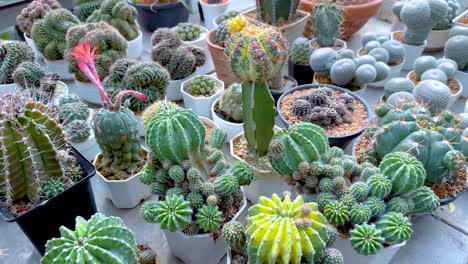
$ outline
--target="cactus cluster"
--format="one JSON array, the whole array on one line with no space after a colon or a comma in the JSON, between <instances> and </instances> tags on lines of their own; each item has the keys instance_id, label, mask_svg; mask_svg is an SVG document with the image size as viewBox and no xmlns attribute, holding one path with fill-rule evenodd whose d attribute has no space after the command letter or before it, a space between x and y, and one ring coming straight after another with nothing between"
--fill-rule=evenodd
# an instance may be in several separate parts
<instances>
[{"instance_id":1,"label":"cactus cluster","mask_svg":"<svg viewBox=\"0 0 468 264\"><path fill-rule=\"evenodd\" d=\"M227 117L231 119L235 122L243 122L242 95L242 87L239 83L234 83L229 86L229 88L224 91L219 101L218 107L221 112Z\"/></svg>"},{"instance_id":2,"label":"cactus cluster","mask_svg":"<svg viewBox=\"0 0 468 264\"><path fill-rule=\"evenodd\" d=\"M374 57L377 62L382 62L390 66L400 65L403 61L405 56L405 49L403 45L400 41L396 40L392 40L387 37L388 36L378 35L372 32L368 32L363 36L362 41L361 40L363 49L367 55Z\"/></svg>"},{"instance_id":3,"label":"cactus cluster","mask_svg":"<svg viewBox=\"0 0 468 264\"><path fill-rule=\"evenodd\" d=\"M301 65L309 65L309 62L311 53L311 49L309 40L306 38L300 37L295 40L292 45L290 53L290 58L293 63Z\"/></svg>"},{"instance_id":4,"label":"cactus cluster","mask_svg":"<svg viewBox=\"0 0 468 264\"><path fill-rule=\"evenodd\" d=\"M339 6L334 3L326 3L322 2L314 7L314 11L312 15L312 22L314 26L314 37L316 41L320 47L330 47L334 46L335 42L340 36L340 28L343 18L343 10Z\"/></svg>"},{"instance_id":5,"label":"cactus cluster","mask_svg":"<svg viewBox=\"0 0 468 264\"><path fill-rule=\"evenodd\" d=\"M456 62L459 70L462 71L468 71L468 48L465 44L468 40L468 32L462 27L453 27L449 34L449 40L445 43L444 52L444 57L450 59Z\"/></svg>"},{"instance_id":6,"label":"cactus cluster","mask_svg":"<svg viewBox=\"0 0 468 264\"><path fill-rule=\"evenodd\" d=\"M200 96L209 97L213 95L219 88L216 83L215 79L212 78L206 75L202 75L204 76L197 76L193 78L189 83L188 81L186 88L189 93L195 96Z\"/></svg>"},{"instance_id":7,"label":"cactus cluster","mask_svg":"<svg viewBox=\"0 0 468 264\"><path fill-rule=\"evenodd\" d=\"M103 79L110 74L110 68L117 60L126 56L127 44L126 40L120 35L118 31L105 22L100 22L98 23L91 23L75 26L70 28L66 36L66 43L65 58L69 63L68 68L69 72L74 74L76 80L83 82L91 82L89 78L81 71L78 65L78 62L74 60L71 51L79 43L89 42L91 44L91 48L100 47L95 51L99 56L95 59L96 70L101 81Z\"/></svg>"},{"instance_id":8,"label":"cactus cluster","mask_svg":"<svg viewBox=\"0 0 468 264\"><path fill-rule=\"evenodd\" d=\"M97 10L99 10L101 6L101 0L74 0L73 2L74 6L73 11L74 15L80 19L81 21L85 22L91 14Z\"/></svg>"},{"instance_id":9,"label":"cactus cluster","mask_svg":"<svg viewBox=\"0 0 468 264\"><path fill-rule=\"evenodd\" d=\"M334 94L332 89L321 87L322 88L312 89L308 94L301 96L295 98L293 104L293 113L304 122L310 122L325 128L330 128L345 123L351 123L354 110L354 97L346 93Z\"/></svg>"},{"instance_id":10,"label":"cactus cluster","mask_svg":"<svg viewBox=\"0 0 468 264\"><path fill-rule=\"evenodd\" d=\"M35 22L40 20L44 18L47 13L51 10L61 8L60 3L55 0L33 0L28 6L24 8L21 12L16 18L17 25L20 29L28 38L32 38L31 31L32 33L32 28Z\"/></svg>"},{"instance_id":11,"label":"cactus cluster","mask_svg":"<svg viewBox=\"0 0 468 264\"><path fill-rule=\"evenodd\" d=\"M175 32L168 28L159 28L152 34L152 60L160 64L167 69L172 80L180 80L189 76L196 71L194 70L205 63L206 57L204 50L196 46L188 45L183 44L176 32Z\"/></svg>"},{"instance_id":12,"label":"cactus cluster","mask_svg":"<svg viewBox=\"0 0 468 264\"><path fill-rule=\"evenodd\" d=\"M109 70L110 74L104 79L103 85L105 89L113 99L120 92L129 89L140 92L147 96L148 100L145 102L131 97L127 97L130 101L128 107L133 111L140 112L147 108L151 104L164 98L166 87L168 86L170 77L166 69L156 62L142 62L132 59L124 58L116 61Z\"/></svg>"},{"instance_id":13,"label":"cactus cluster","mask_svg":"<svg viewBox=\"0 0 468 264\"><path fill-rule=\"evenodd\" d=\"M458 15L461 10L461 8L459 4L456 0L445 0L449 8L446 16L439 22L433 27L433 30L446 30L451 28L452 26L452 20Z\"/></svg>"},{"instance_id":14,"label":"cactus cluster","mask_svg":"<svg viewBox=\"0 0 468 264\"><path fill-rule=\"evenodd\" d=\"M201 28L199 25L191 23L186 22L182 22L177 25L174 29L178 36L182 41L191 41L195 40L199 38L201 33Z\"/></svg>"},{"instance_id":15,"label":"cactus cluster","mask_svg":"<svg viewBox=\"0 0 468 264\"><path fill-rule=\"evenodd\" d=\"M107 23L116 29L126 40L130 41L136 39L140 34L136 20L137 12L136 8L131 5L125 0L104 0L101 4L100 8L96 10L88 17L86 21L87 23L96 22L100 22L102 21Z\"/></svg>"},{"instance_id":16,"label":"cactus cluster","mask_svg":"<svg viewBox=\"0 0 468 264\"><path fill-rule=\"evenodd\" d=\"M287 22L295 16L299 4L299 0L261 0L256 2L257 12L257 19L265 23L269 24L273 26Z\"/></svg>"},{"instance_id":17,"label":"cactus cluster","mask_svg":"<svg viewBox=\"0 0 468 264\"><path fill-rule=\"evenodd\" d=\"M34 62L35 56L33 50L25 42L15 41L0 41L0 84L9 84L15 82L13 74L15 70L21 63L26 62Z\"/></svg>"},{"instance_id":18,"label":"cactus cluster","mask_svg":"<svg viewBox=\"0 0 468 264\"><path fill-rule=\"evenodd\" d=\"M88 221L79 216L76 219L76 226L74 231L62 226L60 230L61 237L52 239L47 242L45 254L41 260L41 264L50 264L60 262L64 262L72 260L77 263L87 263L91 261L95 263L119 263L138 264L138 249L136 240L132 231L126 227L122 219L112 216L108 217L100 213L92 215Z\"/></svg>"}]
</instances>

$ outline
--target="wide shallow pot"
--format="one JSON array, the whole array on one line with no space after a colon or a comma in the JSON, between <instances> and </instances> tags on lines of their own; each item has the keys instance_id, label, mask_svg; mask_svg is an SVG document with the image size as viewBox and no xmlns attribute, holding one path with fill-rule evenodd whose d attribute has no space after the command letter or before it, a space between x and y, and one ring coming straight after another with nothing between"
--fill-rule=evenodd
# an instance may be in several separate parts
<instances>
[{"instance_id":1,"label":"wide shallow pot","mask_svg":"<svg viewBox=\"0 0 468 264\"><path fill-rule=\"evenodd\" d=\"M216 76L225 83L226 87L234 83L240 83L241 81L232 73L230 63L228 59L224 53L224 48L216 44L216 30L210 30L207 36L207 42L208 46L215 68Z\"/></svg>"},{"instance_id":2,"label":"wide shallow pot","mask_svg":"<svg viewBox=\"0 0 468 264\"><path fill-rule=\"evenodd\" d=\"M222 236L218 236L215 241L211 233L189 236L180 231L172 232L167 230L163 230L172 253L175 256L187 264L218 264L225 254L228 247ZM245 195L243 197L243 202L239 210L231 221L238 221L242 222L245 218L247 214L247 203Z\"/></svg>"},{"instance_id":3,"label":"wide shallow pot","mask_svg":"<svg viewBox=\"0 0 468 264\"><path fill-rule=\"evenodd\" d=\"M425 51L438 51L443 49L445 45L445 44L449 38L449 33L450 29L446 29L446 30L431 30L427 38L427 44L424 50Z\"/></svg>"},{"instance_id":4,"label":"wide shallow pot","mask_svg":"<svg viewBox=\"0 0 468 264\"><path fill-rule=\"evenodd\" d=\"M182 83L196 75L196 71L189 76L183 79L179 80L171 80L170 79L169 84L166 88L166 99L172 101L179 101L183 99L181 88Z\"/></svg>"},{"instance_id":5,"label":"wide shallow pot","mask_svg":"<svg viewBox=\"0 0 468 264\"><path fill-rule=\"evenodd\" d=\"M393 78L399 77L404 65L405 61L405 58L399 65L393 66L389 66L390 70L389 76L383 80L378 82L375 82L367 84L367 86L372 87L383 87L387 81Z\"/></svg>"},{"instance_id":6,"label":"wide shallow pot","mask_svg":"<svg viewBox=\"0 0 468 264\"><path fill-rule=\"evenodd\" d=\"M314 72L311 68L310 65L305 65L297 64L293 63L289 58L288 67L288 74L296 80L298 85L306 84L310 84L313 82L313 78Z\"/></svg>"},{"instance_id":7,"label":"wide shallow pot","mask_svg":"<svg viewBox=\"0 0 468 264\"><path fill-rule=\"evenodd\" d=\"M459 70L455 73L454 78L456 78L464 87L468 87L468 72L464 72L464 71ZM461 95L464 97L468 97L468 89L465 90L461 92L463 93Z\"/></svg>"},{"instance_id":8,"label":"wide shallow pot","mask_svg":"<svg viewBox=\"0 0 468 264\"><path fill-rule=\"evenodd\" d=\"M207 44L206 43L206 38L209 32L207 28L200 26L200 35L197 39L189 41L181 41L185 44L189 45L193 45L206 49ZM177 27L173 27L172 30L175 30L176 28Z\"/></svg>"},{"instance_id":9,"label":"wide shallow pot","mask_svg":"<svg viewBox=\"0 0 468 264\"><path fill-rule=\"evenodd\" d=\"M215 4L209 4L208 5L207 0L199 0L199 2L201 6L206 27L210 30L215 28L213 21L214 18L226 12L227 9L230 2L229 0L222 0L221 3Z\"/></svg>"},{"instance_id":10,"label":"wide shallow pot","mask_svg":"<svg viewBox=\"0 0 468 264\"><path fill-rule=\"evenodd\" d=\"M270 197L274 193L281 194L286 191L293 193L291 186L287 185L281 175L272 169L270 170L262 170L257 168L253 166L256 179L247 186L243 186L244 192L247 199L253 203L257 203L259 197L264 196ZM244 133L242 132L230 140L230 152L233 158L239 161L248 163L236 154L235 155L234 146L234 142L236 142L242 137ZM275 131L281 130L280 128L275 126Z\"/></svg>"},{"instance_id":11,"label":"wide shallow pot","mask_svg":"<svg viewBox=\"0 0 468 264\"><path fill-rule=\"evenodd\" d=\"M44 60L47 68L47 72L51 72L58 73L60 77L61 80L72 80L73 78L73 74L68 72L68 66L69 62L63 59L63 60L50 61L44 57Z\"/></svg>"},{"instance_id":12,"label":"wide shallow pot","mask_svg":"<svg viewBox=\"0 0 468 264\"><path fill-rule=\"evenodd\" d=\"M16 83L12 83L10 84L0 84L0 96L1 96L7 93L14 93L16 89L17 85Z\"/></svg>"},{"instance_id":13,"label":"wide shallow pot","mask_svg":"<svg viewBox=\"0 0 468 264\"><path fill-rule=\"evenodd\" d=\"M344 9L343 14L343 19L340 32L341 32L341 37L346 40L350 38L353 34L363 27L371 17L375 15L383 1L384 0L370 0L366 3L354 5L340 6ZM307 12L312 14L315 6L322 2L318 0L301 0L299 5L299 9ZM304 33L306 37L311 38L313 34L313 25L309 24L306 27L306 28Z\"/></svg>"},{"instance_id":14,"label":"wide shallow pot","mask_svg":"<svg viewBox=\"0 0 468 264\"><path fill-rule=\"evenodd\" d=\"M410 45L403 42L402 43L405 48L405 62L403 66L403 70L408 70L406 71L413 69L413 67L415 60L421 56L427 44L427 40L423 45L414 46L416 45ZM404 33L401 31L395 31L391 33L391 38L397 40L399 40L395 38L395 34L399 32Z\"/></svg>"},{"instance_id":15,"label":"wide shallow pot","mask_svg":"<svg viewBox=\"0 0 468 264\"><path fill-rule=\"evenodd\" d=\"M163 27L174 27L179 23L188 21L189 12L185 6L180 2L164 4L160 5L152 4L151 5L145 4L140 4L134 3L130 0L127 0L127 2L136 8L138 12L137 21L140 26L148 31L153 32L155 29Z\"/></svg>"},{"instance_id":16,"label":"wide shallow pot","mask_svg":"<svg viewBox=\"0 0 468 264\"><path fill-rule=\"evenodd\" d=\"M227 131L227 140L231 140L233 137L237 135L243 131L243 123L235 123L227 121L222 118L216 114L215 109L217 109L220 98L218 98L212 103L211 108L211 115L214 122L221 128Z\"/></svg>"},{"instance_id":17,"label":"wide shallow pot","mask_svg":"<svg viewBox=\"0 0 468 264\"><path fill-rule=\"evenodd\" d=\"M335 248L339 250L342 254L344 259L352 262L349 263L370 264L386 264L390 263L392 259L396 254L400 248L406 245L406 241L401 243L386 247L381 250L375 255L365 256L357 253L352 247L351 243L349 239L345 239L338 235L337 239L333 246Z\"/></svg>"},{"instance_id":18,"label":"wide shallow pot","mask_svg":"<svg viewBox=\"0 0 468 264\"><path fill-rule=\"evenodd\" d=\"M128 41L127 42L128 45L127 50L127 57L135 59L141 58L140 57L144 49L143 44L143 36L142 31L138 30L139 35L138 36L138 37L132 40Z\"/></svg>"},{"instance_id":19,"label":"wide shallow pot","mask_svg":"<svg viewBox=\"0 0 468 264\"><path fill-rule=\"evenodd\" d=\"M325 84L310 84L308 85L302 85L290 90L286 92L282 95L277 103L278 114L280 118L281 122L285 127L289 127L291 125L285 118L282 113L280 109L281 103L285 96L296 91L300 91L301 90L314 88L325 87L345 93L346 93L352 96L357 100L362 103L366 110L368 114L367 122L365 126L351 134L340 136L328 136L328 139L331 146L337 146L343 149L354 139L360 135L367 128L370 123L373 110L371 106L361 97L355 93L343 88L337 86Z\"/></svg>"},{"instance_id":20,"label":"wide shallow pot","mask_svg":"<svg viewBox=\"0 0 468 264\"><path fill-rule=\"evenodd\" d=\"M464 23L460 23L462 22L460 21L462 18L467 16L468 14L468 9L466 10L452 20L453 23L460 26L468 27L468 24Z\"/></svg>"},{"instance_id":21,"label":"wide shallow pot","mask_svg":"<svg viewBox=\"0 0 468 264\"><path fill-rule=\"evenodd\" d=\"M97 88L93 83L89 82L82 82L75 79L75 83L76 87L75 94L76 94L83 100L89 103L97 105L101 105L101 98L99 94L99 92Z\"/></svg>"},{"instance_id":22,"label":"wide shallow pot","mask_svg":"<svg viewBox=\"0 0 468 264\"><path fill-rule=\"evenodd\" d=\"M71 152L81 167L85 176L77 183L54 197L34 207L27 212L15 218L5 207L0 206L0 214L3 219L9 222L16 222L40 254L43 255L45 251L45 245L48 240L60 236L59 227L64 226L71 229L75 228L75 217L81 216L87 219L97 212L94 197L90 180L95 173L95 169L92 164L81 155L76 149L72 148Z\"/></svg>"},{"instance_id":23,"label":"wide shallow pot","mask_svg":"<svg viewBox=\"0 0 468 264\"><path fill-rule=\"evenodd\" d=\"M185 108L190 109L196 114L204 117L211 118L211 112L210 108L214 101L221 96L224 91L224 82L221 81L209 75L204 75L209 78L215 81L215 86L218 87L214 94L208 97L202 96L195 96L191 94L185 90L187 86L196 76L184 81L181 85L180 90L182 94L183 99Z\"/></svg>"},{"instance_id":24,"label":"wide shallow pot","mask_svg":"<svg viewBox=\"0 0 468 264\"><path fill-rule=\"evenodd\" d=\"M129 208L133 208L139 204L143 201L151 196L150 186L142 183L139 178L139 174L141 171L128 178L124 180L108 180L96 169L96 173L100 178L107 188L106 198L110 199L115 206L122 209ZM96 168L98 163L102 160L102 153L99 153L94 160L93 164ZM144 149L146 156L147 154L146 149Z\"/></svg>"},{"instance_id":25,"label":"wide shallow pot","mask_svg":"<svg viewBox=\"0 0 468 264\"><path fill-rule=\"evenodd\" d=\"M44 58L43 57L42 53L38 50L36 45L33 39L32 39L28 37L24 34L24 37L26 42L32 49L35 55L35 58L36 62L40 59Z\"/></svg>"}]
</instances>

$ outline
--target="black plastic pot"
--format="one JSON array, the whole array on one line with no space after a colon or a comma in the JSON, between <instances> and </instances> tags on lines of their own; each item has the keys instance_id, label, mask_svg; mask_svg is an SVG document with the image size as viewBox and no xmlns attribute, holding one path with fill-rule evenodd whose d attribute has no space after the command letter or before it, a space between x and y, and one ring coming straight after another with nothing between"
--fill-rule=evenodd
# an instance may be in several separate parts
<instances>
[{"instance_id":1,"label":"black plastic pot","mask_svg":"<svg viewBox=\"0 0 468 264\"><path fill-rule=\"evenodd\" d=\"M314 72L309 65L304 65L296 64L289 60L288 67L288 74L293 77L297 81L298 85L308 84L312 84L313 80Z\"/></svg>"},{"instance_id":2,"label":"black plastic pot","mask_svg":"<svg viewBox=\"0 0 468 264\"><path fill-rule=\"evenodd\" d=\"M97 212L95 201L91 186L90 179L95 173L95 169L93 165L80 154L76 149L72 148L72 152L75 157L82 168L86 176L76 184L54 197L36 206L29 211L15 218L5 207L0 206L0 214L3 219L9 222L16 222L42 256L45 251L45 244L49 239L60 236L59 227L63 225L74 230L75 224L75 217L81 216L87 219Z\"/></svg>"},{"instance_id":3,"label":"black plastic pot","mask_svg":"<svg viewBox=\"0 0 468 264\"><path fill-rule=\"evenodd\" d=\"M361 129L351 134L346 135L342 136L328 136L330 146L336 146L340 148L345 149L348 144L355 138L362 134L371 122L372 110L371 106L361 97L354 93L348 90L337 86L325 84L307 84L305 85L301 85L297 87L283 93L279 99L277 103L277 108L278 114L282 123L285 127L289 127L290 123L286 120L280 110L281 102L285 96L296 91L301 90L314 88L325 87L342 92L347 93L363 104L366 109L368 113L368 120L366 125Z\"/></svg>"},{"instance_id":4,"label":"black plastic pot","mask_svg":"<svg viewBox=\"0 0 468 264\"><path fill-rule=\"evenodd\" d=\"M198 9L200 20L200 21L204 22L204 15L202 7L200 2L198 0L197 7L198 5ZM194 1L196 0L192 0Z\"/></svg>"},{"instance_id":5,"label":"black plastic pot","mask_svg":"<svg viewBox=\"0 0 468 264\"><path fill-rule=\"evenodd\" d=\"M175 26L180 22L184 22L188 21L189 11L185 8L183 4L179 2L175 3L171 3L162 5L158 5L152 4L153 5L141 4L134 3L130 0L127 0L127 2L136 8L138 12L137 20L140 26L148 31L153 32L155 29L163 27L169 27L171 28Z\"/></svg>"},{"instance_id":6,"label":"black plastic pot","mask_svg":"<svg viewBox=\"0 0 468 264\"><path fill-rule=\"evenodd\" d=\"M283 80L287 80L288 81L288 85L287 86L282 89L284 90L278 91L270 89L270 92L275 101L275 105L277 103L281 96L281 95L290 90L298 85L297 81L292 77L287 75L285 75L284 77L283 75Z\"/></svg>"}]
</instances>

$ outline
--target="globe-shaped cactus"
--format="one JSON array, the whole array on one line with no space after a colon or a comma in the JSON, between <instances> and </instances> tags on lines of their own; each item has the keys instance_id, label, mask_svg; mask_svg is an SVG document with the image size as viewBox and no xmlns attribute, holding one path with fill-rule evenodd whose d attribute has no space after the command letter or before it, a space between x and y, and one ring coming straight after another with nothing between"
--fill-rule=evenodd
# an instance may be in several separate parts
<instances>
[{"instance_id":1,"label":"globe-shaped cactus","mask_svg":"<svg viewBox=\"0 0 468 264\"><path fill-rule=\"evenodd\" d=\"M390 212L383 215L377 220L376 224L377 228L382 231L382 236L385 238L385 242L391 244L401 243L409 239L413 232L411 223L407 217L400 213Z\"/></svg>"},{"instance_id":2,"label":"globe-shaped cactus","mask_svg":"<svg viewBox=\"0 0 468 264\"><path fill-rule=\"evenodd\" d=\"M407 153L401 152L395 152L389 154L384 157L380 165L380 169L382 173L392 181L392 193L395 195L401 195L409 192L423 185L425 180L426 173L424 169L423 164L419 161L413 156Z\"/></svg>"},{"instance_id":3,"label":"globe-shaped cactus","mask_svg":"<svg viewBox=\"0 0 468 264\"><path fill-rule=\"evenodd\" d=\"M366 255L374 255L383 248L384 239L382 236L382 231L376 228L375 224L359 224L354 227L350 232L350 239L352 246L359 254Z\"/></svg>"}]
</instances>

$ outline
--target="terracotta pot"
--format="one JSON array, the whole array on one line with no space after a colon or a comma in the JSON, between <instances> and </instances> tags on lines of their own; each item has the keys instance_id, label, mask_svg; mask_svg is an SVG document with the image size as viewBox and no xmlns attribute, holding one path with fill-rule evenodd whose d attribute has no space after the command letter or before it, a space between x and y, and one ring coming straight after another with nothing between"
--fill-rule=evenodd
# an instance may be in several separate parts
<instances>
[{"instance_id":1,"label":"terracotta pot","mask_svg":"<svg viewBox=\"0 0 468 264\"><path fill-rule=\"evenodd\" d=\"M207 36L207 41L210 52L214 63L215 69L216 74L218 79L224 81L226 87L236 82L239 83L242 82L232 73L230 64L227 58L224 53L224 48L216 44L215 40L216 34L216 29L212 29Z\"/></svg>"},{"instance_id":2,"label":"terracotta pot","mask_svg":"<svg viewBox=\"0 0 468 264\"><path fill-rule=\"evenodd\" d=\"M366 24L369 19L376 14L383 0L369 0L369 2L367 3L356 5L348 5L343 7L344 9L343 19L341 31L341 38L345 40L349 39L351 36ZM317 0L301 0L300 2L299 9L308 12L313 13L313 8L321 2ZM313 34L312 24L310 19L306 26L304 34L306 37L311 38Z\"/></svg>"}]
</instances>

